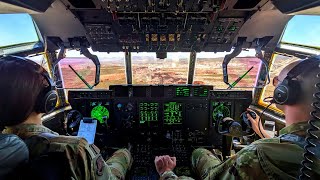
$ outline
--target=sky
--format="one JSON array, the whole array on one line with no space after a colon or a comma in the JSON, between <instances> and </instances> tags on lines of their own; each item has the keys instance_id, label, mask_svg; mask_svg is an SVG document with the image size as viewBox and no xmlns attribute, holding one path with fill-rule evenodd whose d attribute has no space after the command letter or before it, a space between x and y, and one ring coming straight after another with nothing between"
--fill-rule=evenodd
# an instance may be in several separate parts
<instances>
[{"instance_id":1,"label":"sky","mask_svg":"<svg viewBox=\"0 0 320 180\"><path fill-rule=\"evenodd\" d=\"M314 47L320 47L320 34L319 36L320 30L320 16L300 15L292 18L292 19L288 24L286 29L283 35L282 41L296 44L307 45Z\"/></svg>"},{"instance_id":2,"label":"sky","mask_svg":"<svg viewBox=\"0 0 320 180\"><path fill-rule=\"evenodd\" d=\"M15 44L26 42L33 42L39 40L35 29L33 23L31 16L27 14L0 14L0 47ZM282 41L286 42L317 47L320 47L320 16L300 15L294 17L290 20L284 33ZM208 57L209 54L212 57L222 57L229 52L223 52L219 53L198 53L196 57ZM111 54L95 52L99 57L108 56L106 57L118 56L116 57L122 56L123 53L109 53ZM168 53L168 57L180 57L189 56L189 53ZM244 57L248 56L252 56L253 51L244 51L240 56ZM79 52L69 52L70 57L79 57ZM146 56L155 55L155 53L152 54L148 53L139 53L138 56ZM132 54L133 56L136 54Z\"/></svg>"},{"instance_id":3,"label":"sky","mask_svg":"<svg viewBox=\"0 0 320 180\"><path fill-rule=\"evenodd\" d=\"M5 46L27 42L31 42L38 41L38 37L30 15L26 14L0 14L0 47Z\"/></svg>"}]
</instances>

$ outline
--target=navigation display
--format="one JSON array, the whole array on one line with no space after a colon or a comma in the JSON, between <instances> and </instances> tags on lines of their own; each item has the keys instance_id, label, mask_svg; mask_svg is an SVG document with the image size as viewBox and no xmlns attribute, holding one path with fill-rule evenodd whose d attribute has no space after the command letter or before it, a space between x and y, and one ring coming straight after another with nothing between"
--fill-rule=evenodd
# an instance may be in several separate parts
<instances>
[{"instance_id":1,"label":"navigation display","mask_svg":"<svg viewBox=\"0 0 320 180\"><path fill-rule=\"evenodd\" d=\"M226 117L232 117L231 114L232 102L224 101L213 101L212 104L213 110L212 114L213 122L214 123L219 119L221 120Z\"/></svg>"},{"instance_id":2,"label":"navigation display","mask_svg":"<svg viewBox=\"0 0 320 180\"><path fill-rule=\"evenodd\" d=\"M140 124L144 124L150 122L158 122L159 114L158 116L159 108L159 103L151 102L140 102L139 105L139 122Z\"/></svg>"},{"instance_id":3,"label":"navigation display","mask_svg":"<svg viewBox=\"0 0 320 180\"><path fill-rule=\"evenodd\" d=\"M168 103L164 103L164 110L163 108L164 114L164 124L167 125L178 125L183 123L183 105L182 103L174 102L166 102Z\"/></svg>"},{"instance_id":4,"label":"navigation display","mask_svg":"<svg viewBox=\"0 0 320 180\"><path fill-rule=\"evenodd\" d=\"M91 101L90 104L90 112L91 118L98 120L101 123L105 123L110 117L109 109L110 103L109 102L95 101Z\"/></svg>"}]
</instances>

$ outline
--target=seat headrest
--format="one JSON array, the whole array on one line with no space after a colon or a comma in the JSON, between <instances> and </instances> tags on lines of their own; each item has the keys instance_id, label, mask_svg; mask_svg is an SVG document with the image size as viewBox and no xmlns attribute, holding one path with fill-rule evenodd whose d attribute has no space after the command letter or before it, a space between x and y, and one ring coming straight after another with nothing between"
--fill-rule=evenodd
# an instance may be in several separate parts
<instances>
[{"instance_id":1,"label":"seat headrest","mask_svg":"<svg viewBox=\"0 0 320 180\"><path fill-rule=\"evenodd\" d=\"M10 134L0 134L0 179L8 174L16 168L28 162L29 158L29 152L27 147L25 143L18 136Z\"/></svg>"}]
</instances>

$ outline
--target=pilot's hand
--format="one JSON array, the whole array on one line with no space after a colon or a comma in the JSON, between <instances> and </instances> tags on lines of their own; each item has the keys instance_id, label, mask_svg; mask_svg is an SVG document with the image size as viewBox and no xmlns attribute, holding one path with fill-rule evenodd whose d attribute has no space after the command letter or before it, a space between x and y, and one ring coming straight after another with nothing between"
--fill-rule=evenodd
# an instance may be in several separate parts
<instances>
[{"instance_id":1,"label":"pilot's hand","mask_svg":"<svg viewBox=\"0 0 320 180\"><path fill-rule=\"evenodd\" d=\"M176 164L176 159L175 157L171 157L167 155L163 156L156 156L154 161L155 163L156 169L157 171L160 175L167 171L171 171L175 168Z\"/></svg>"},{"instance_id":2,"label":"pilot's hand","mask_svg":"<svg viewBox=\"0 0 320 180\"><path fill-rule=\"evenodd\" d=\"M255 119L253 119L253 117L249 114L251 113L248 113L246 114L251 123L252 127L253 130L259 135L260 133L258 125L259 121L259 117L260 118L257 114ZM256 113L250 109L247 109L247 111L250 111ZM261 131L263 128L262 126L259 127L262 128ZM261 125L261 123L259 124Z\"/></svg>"},{"instance_id":3,"label":"pilot's hand","mask_svg":"<svg viewBox=\"0 0 320 180\"><path fill-rule=\"evenodd\" d=\"M252 127L253 130L262 138L270 138L270 135L265 131L261 121L260 120L260 124L259 122L260 116L256 114L256 118L254 120L253 117L249 114L251 113L247 113L247 116L251 123ZM255 112L251 110L252 109L247 109L247 111L248 111ZM259 124L260 126L260 131L259 128Z\"/></svg>"}]
</instances>

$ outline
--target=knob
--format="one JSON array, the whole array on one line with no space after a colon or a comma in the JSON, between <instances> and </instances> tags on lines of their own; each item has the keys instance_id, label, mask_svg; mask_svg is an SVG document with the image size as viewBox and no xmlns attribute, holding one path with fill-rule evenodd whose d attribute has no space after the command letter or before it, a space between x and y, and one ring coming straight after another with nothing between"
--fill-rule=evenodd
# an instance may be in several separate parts
<instances>
[{"instance_id":1,"label":"knob","mask_svg":"<svg viewBox=\"0 0 320 180\"><path fill-rule=\"evenodd\" d=\"M118 105L117 103L117 108L120 109L121 109L123 105L120 103Z\"/></svg>"},{"instance_id":2,"label":"knob","mask_svg":"<svg viewBox=\"0 0 320 180\"><path fill-rule=\"evenodd\" d=\"M127 105L127 109L128 111L132 111L134 106L133 107L132 103L128 103Z\"/></svg>"}]
</instances>

